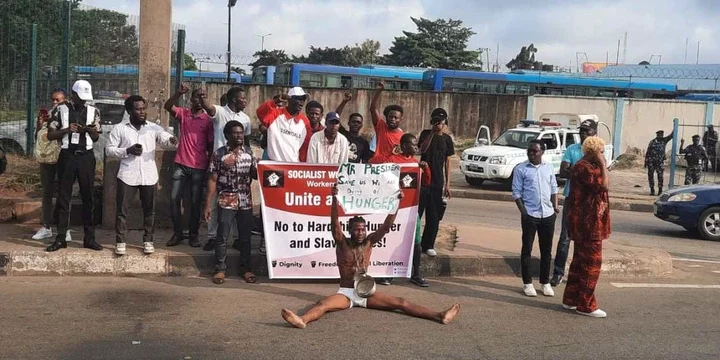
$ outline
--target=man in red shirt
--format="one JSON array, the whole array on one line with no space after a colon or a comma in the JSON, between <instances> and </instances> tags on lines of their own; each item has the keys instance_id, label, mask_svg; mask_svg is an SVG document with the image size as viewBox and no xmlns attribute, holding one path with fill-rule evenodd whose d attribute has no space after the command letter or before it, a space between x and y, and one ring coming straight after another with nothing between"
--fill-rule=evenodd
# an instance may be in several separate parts
<instances>
[{"instance_id":1,"label":"man in red shirt","mask_svg":"<svg viewBox=\"0 0 720 360\"><path fill-rule=\"evenodd\" d=\"M386 84L382 81L377 84L377 89L370 105L370 111L374 129L376 134L377 144L374 156L379 156L383 158L387 158L392 155L401 153L400 144L400 140L403 135L403 130L399 128L403 115L403 108L398 105L390 105L385 108L382 115L378 109L385 85Z\"/></svg>"},{"instance_id":2,"label":"man in red shirt","mask_svg":"<svg viewBox=\"0 0 720 360\"><path fill-rule=\"evenodd\" d=\"M191 107L189 108L175 106L181 96L189 92L189 88L183 84L164 104L164 109L177 119L180 129L180 138L175 160L175 170L173 174L172 201L171 217L173 222L174 234L167 245L172 246L179 244L183 238L183 219L181 209L181 203L187 187L191 188L191 197L189 227L189 245L193 247L200 247L198 238L202 201L202 197L206 179L206 172L210 156L213 150L214 136L214 128L211 117L202 109L202 98L206 95L199 89L193 90L190 98Z\"/></svg>"},{"instance_id":3,"label":"man in red shirt","mask_svg":"<svg viewBox=\"0 0 720 360\"><path fill-rule=\"evenodd\" d=\"M267 138L267 151L269 159L273 161L298 163L306 161L308 144L312 134L309 120L301 111L308 96L301 87L293 87L287 95L277 96L265 102L257 109L256 113L261 124L260 128Z\"/></svg>"}]
</instances>

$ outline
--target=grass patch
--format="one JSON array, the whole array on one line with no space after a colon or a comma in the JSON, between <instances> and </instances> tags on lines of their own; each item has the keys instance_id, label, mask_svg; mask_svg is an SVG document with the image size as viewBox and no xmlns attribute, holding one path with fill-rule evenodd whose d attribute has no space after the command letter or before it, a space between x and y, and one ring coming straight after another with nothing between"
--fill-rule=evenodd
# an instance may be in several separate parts
<instances>
[{"instance_id":1,"label":"grass patch","mask_svg":"<svg viewBox=\"0 0 720 360\"><path fill-rule=\"evenodd\" d=\"M475 142L475 139L470 138L472 139L456 139L454 143L456 154L459 155L465 150L474 146Z\"/></svg>"},{"instance_id":2,"label":"grass patch","mask_svg":"<svg viewBox=\"0 0 720 360\"><path fill-rule=\"evenodd\" d=\"M26 112L24 111L6 110L0 110L0 122L16 121L21 120L26 120Z\"/></svg>"}]
</instances>

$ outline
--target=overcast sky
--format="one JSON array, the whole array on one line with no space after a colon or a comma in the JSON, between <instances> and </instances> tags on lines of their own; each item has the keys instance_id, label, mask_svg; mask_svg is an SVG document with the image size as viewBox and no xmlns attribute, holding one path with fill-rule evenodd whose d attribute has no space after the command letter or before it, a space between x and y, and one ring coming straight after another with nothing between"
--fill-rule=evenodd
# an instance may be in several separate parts
<instances>
[{"instance_id":1,"label":"overcast sky","mask_svg":"<svg viewBox=\"0 0 720 360\"><path fill-rule=\"evenodd\" d=\"M605 62L607 53L614 64L617 54L617 42L628 32L626 62L635 64L654 55L662 55L662 64L684 63L686 44L688 38L687 62L695 64L698 40L700 43L700 63L720 63L720 52L716 46L720 28L720 1L706 0L597 0L587 3L576 0L512 1L464 0L300 0L287 1L267 0L239 0L232 14L232 53L249 57L261 47L259 34L273 33L265 39L265 49L283 49L290 54L305 54L310 45L338 47L363 41L368 38L380 41L382 54L386 52L395 36L402 36L402 30L415 30L409 17L444 18L460 19L478 33L470 39L469 48L490 48L491 63L495 63L496 49L500 44L499 61L502 67L525 45L533 42L537 49L536 60L560 66L576 66L576 52L586 53L590 62ZM173 0L173 22L185 25L187 33L186 51L193 52L224 54L227 41L227 9L225 0ZM84 4L138 15L139 0L83 0ZM652 62L657 63L659 57L655 56ZM581 64L586 59L581 55Z\"/></svg>"}]
</instances>

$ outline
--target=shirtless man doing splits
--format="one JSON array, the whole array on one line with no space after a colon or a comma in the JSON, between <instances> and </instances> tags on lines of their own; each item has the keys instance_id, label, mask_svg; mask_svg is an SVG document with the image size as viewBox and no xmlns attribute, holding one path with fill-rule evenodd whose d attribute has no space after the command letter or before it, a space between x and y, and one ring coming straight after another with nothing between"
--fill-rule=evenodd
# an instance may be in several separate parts
<instances>
[{"instance_id":1,"label":"shirtless man doing splits","mask_svg":"<svg viewBox=\"0 0 720 360\"><path fill-rule=\"evenodd\" d=\"M437 321L447 325L457 315L460 305L457 303L445 311L439 312L412 303L404 299L385 294L376 293L366 298L359 296L354 288L355 274L364 274L369 266L373 245L382 240L393 224L397 213L388 215L383 224L377 231L367 235L365 218L355 216L349 220L350 238L345 236L338 218L337 187L332 190L333 197L331 211L332 232L336 247L337 264L340 272L340 288L337 293L329 296L320 301L304 314L300 316L287 309L282 309L282 317L289 323L298 328L305 328L307 324L318 319L326 313L348 309L354 306L389 311L399 310L408 315Z\"/></svg>"}]
</instances>

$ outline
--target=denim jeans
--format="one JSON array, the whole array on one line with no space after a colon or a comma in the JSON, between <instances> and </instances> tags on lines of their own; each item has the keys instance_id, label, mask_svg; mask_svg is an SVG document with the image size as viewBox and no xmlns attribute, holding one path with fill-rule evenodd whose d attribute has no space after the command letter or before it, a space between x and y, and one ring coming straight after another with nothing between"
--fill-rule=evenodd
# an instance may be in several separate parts
<instances>
[{"instance_id":1,"label":"denim jeans","mask_svg":"<svg viewBox=\"0 0 720 360\"><path fill-rule=\"evenodd\" d=\"M183 232L183 222L182 209L181 205L188 186L190 187L191 195L189 226L189 233L191 237L197 237L199 232L200 217L204 203L203 198L203 191L206 179L206 171L201 169L196 169L184 166L185 165L175 164L175 170L173 174L172 199L172 203L171 216L173 224L174 233L180 237Z\"/></svg>"},{"instance_id":2,"label":"denim jeans","mask_svg":"<svg viewBox=\"0 0 720 360\"><path fill-rule=\"evenodd\" d=\"M219 226L218 221L219 214L219 210L217 198L217 194L214 194L211 203L211 215L210 219L208 223L208 231L207 235L208 241L216 240ZM230 227L230 234L226 238L238 239L237 227L233 218L233 222Z\"/></svg>"},{"instance_id":3,"label":"denim jeans","mask_svg":"<svg viewBox=\"0 0 720 360\"><path fill-rule=\"evenodd\" d=\"M218 208L218 227L217 236L215 242L215 264L214 268L216 272L226 271L227 267L226 263L227 245L233 223L237 224L236 228L239 236L241 255L241 275L251 270L251 231L254 225L253 213L252 210L233 210Z\"/></svg>"},{"instance_id":4,"label":"denim jeans","mask_svg":"<svg viewBox=\"0 0 720 360\"><path fill-rule=\"evenodd\" d=\"M561 229L554 262L554 276L563 277L566 263L568 258L570 241L568 237L567 221L567 217L569 213L569 203L568 198L566 198L563 206L561 224Z\"/></svg>"}]
</instances>

